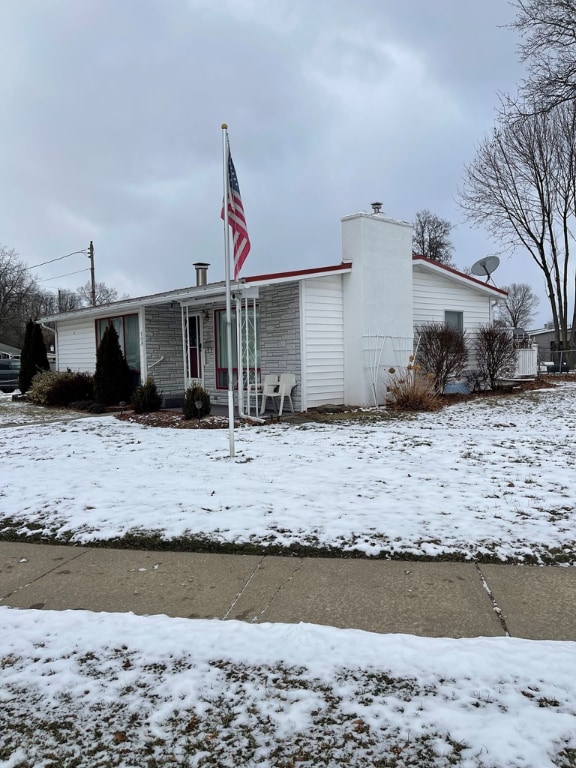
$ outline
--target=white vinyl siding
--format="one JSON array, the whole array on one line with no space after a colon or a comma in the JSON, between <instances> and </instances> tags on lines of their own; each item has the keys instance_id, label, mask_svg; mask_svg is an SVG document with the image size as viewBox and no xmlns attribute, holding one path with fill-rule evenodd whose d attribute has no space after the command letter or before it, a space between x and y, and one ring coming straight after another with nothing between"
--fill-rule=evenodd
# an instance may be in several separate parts
<instances>
[{"instance_id":1,"label":"white vinyl siding","mask_svg":"<svg viewBox=\"0 0 576 768\"><path fill-rule=\"evenodd\" d=\"M342 280L340 275L301 281L302 311L303 385L303 406L309 408L328 403L344 404L344 337Z\"/></svg>"},{"instance_id":2,"label":"white vinyl siding","mask_svg":"<svg viewBox=\"0 0 576 768\"><path fill-rule=\"evenodd\" d=\"M95 369L96 359L96 342L94 318L87 318L58 322L57 327L58 331L57 342L57 369L61 371L71 370L75 371L93 373Z\"/></svg>"},{"instance_id":3,"label":"white vinyl siding","mask_svg":"<svg viewBox=\"0 0 576 768\"><path fill-rule=\"evenodd\" d=\"M491 297L482 294L474 289L473 284L469 288L443 276L425 272L415 269L413 275L413 313L415 326L431 322L445 322L445 311L463 312L463 330L470 332L479 326L490 322L490 305Z\"/></svg>"}]
</instances>

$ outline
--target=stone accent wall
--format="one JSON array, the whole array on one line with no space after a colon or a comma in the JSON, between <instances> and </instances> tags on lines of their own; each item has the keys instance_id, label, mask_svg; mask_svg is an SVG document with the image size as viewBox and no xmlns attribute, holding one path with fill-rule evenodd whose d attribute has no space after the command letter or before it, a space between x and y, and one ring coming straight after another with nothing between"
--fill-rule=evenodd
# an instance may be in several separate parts
<instances>
[{"instance_id":1,"label":"stone accent wall","mask_svg":"<svg viewBox=\"0 0 576 768\"><path fill-rule=\"evenodd\" d=\"M297 375L297 385L292 394L295 411L300 409L301 375L300 307L299 294L299 283L288 283L261 289L260 296L261 340L261 367L262 377L267 374L288 372Z\"/></svg>"},{"instance_id":2,"label":"stone accent wall","mask_svg":"<svg viewBox=\"0 0 576 768\"><path fill-rule=\"evenodd\" d=\"M169 303L145 308L145 323L147 367L163 356L164 359L149 370L149 374L153 377L159 391L165 398L174 397L182 397L184 390L184 370L182 336L182 325L180 305L173 305Z\"/></svg>"},{"instance_id":3,"label":"stone accent wall","mask_svg":"<svg viewBox=\"0 0 576 768\"><path fill-rule=\"evenodd\" d=\"M260 312L261 322L260 337L262 374L290 372L296 374L297 385L292 395L295 410L300 409L300 384L301 362L299 297L299 285L295 283L263 288L260 293ZM181 309L168 303L145 308L145 321L147 366L164 356L163 360L149 371L164 397L172 399L168 404L176 406L184 395L184 372ZM204 385L214 404L227 405L227 390L216 390L215 379L214 309L210 308L208 312L203 313L204 374Z\"/></svg>"}]
</instances>

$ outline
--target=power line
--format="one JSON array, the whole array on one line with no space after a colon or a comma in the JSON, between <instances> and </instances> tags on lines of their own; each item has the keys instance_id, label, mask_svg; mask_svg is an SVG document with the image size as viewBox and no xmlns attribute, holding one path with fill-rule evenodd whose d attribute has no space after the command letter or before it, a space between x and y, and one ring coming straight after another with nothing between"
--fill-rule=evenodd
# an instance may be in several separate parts
<instances>
[{"instance_id":1,"label":"power line","mask_svg":"<svg viewBox=\"0 0 576 768\"><path fill-rule=\"evenodd\" d=\"M79 254L81 253L85 255L89 255L88 254L85 248L84 250L79 250L51 260L35 265L25 268L31 270L66 258L72 255Z\"/></svg>"},{"instance_id":2,"label":"power line","mask_svg":"<svg viewBox=\"0 0 576 768\"><path fill-rule=\"evenodd\" d=\"M71 273L68 273L50 278L48 278L41 280L36 281L40 283L46 282L51 280L55 280L64 277L90 271L90 268L84 268L86 269L76 271Z\"/></svg>"}]
</instances>

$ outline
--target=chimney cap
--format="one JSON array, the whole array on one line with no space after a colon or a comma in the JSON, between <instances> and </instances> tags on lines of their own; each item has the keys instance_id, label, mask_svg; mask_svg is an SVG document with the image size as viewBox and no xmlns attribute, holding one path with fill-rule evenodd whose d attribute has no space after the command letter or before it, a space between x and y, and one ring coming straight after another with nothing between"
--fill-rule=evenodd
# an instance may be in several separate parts
<instances>
[{"instance_id":1,"label":"chimney cap","mask_svg":"<svg viewBox=\"0 0 576 768\"><path fill-rule=\"evenodd\" d=\"M381 213L381 209L383 204L382 202L375 201L377 202L372 202L371 205L374 214Z\"/></svg>"},{"instance_id":2,"label":"chimney cap","mask_svg":"<svg viewBox=\"0 0 576 768\"><path fill-rule=\"evenodd\" d=\"M210 265L204 262L197 262L193 264L196 271L196 287L205 286L207 283L207 272Z\"/></svg>"}]
</instances>

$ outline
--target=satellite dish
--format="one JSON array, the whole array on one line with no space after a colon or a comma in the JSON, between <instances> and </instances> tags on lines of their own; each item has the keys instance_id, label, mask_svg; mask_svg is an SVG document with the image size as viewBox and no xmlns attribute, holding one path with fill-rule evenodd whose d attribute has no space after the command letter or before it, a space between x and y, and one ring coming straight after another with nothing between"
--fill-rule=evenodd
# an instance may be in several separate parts
<instances>
[{"instance_id":1,"label":"satellite dish","mask_svg":"<svg viewBox=\"0 0 576 768\"><path fill-rule=\"evenodd\" d=\"M472 275L480 276L486 276L487 278L486 282L489 282L491 274L496 270L499 265L500 261L498 257L493 255L484 257L474 263L471 268Z\"/></svg>"}]
</instances>

